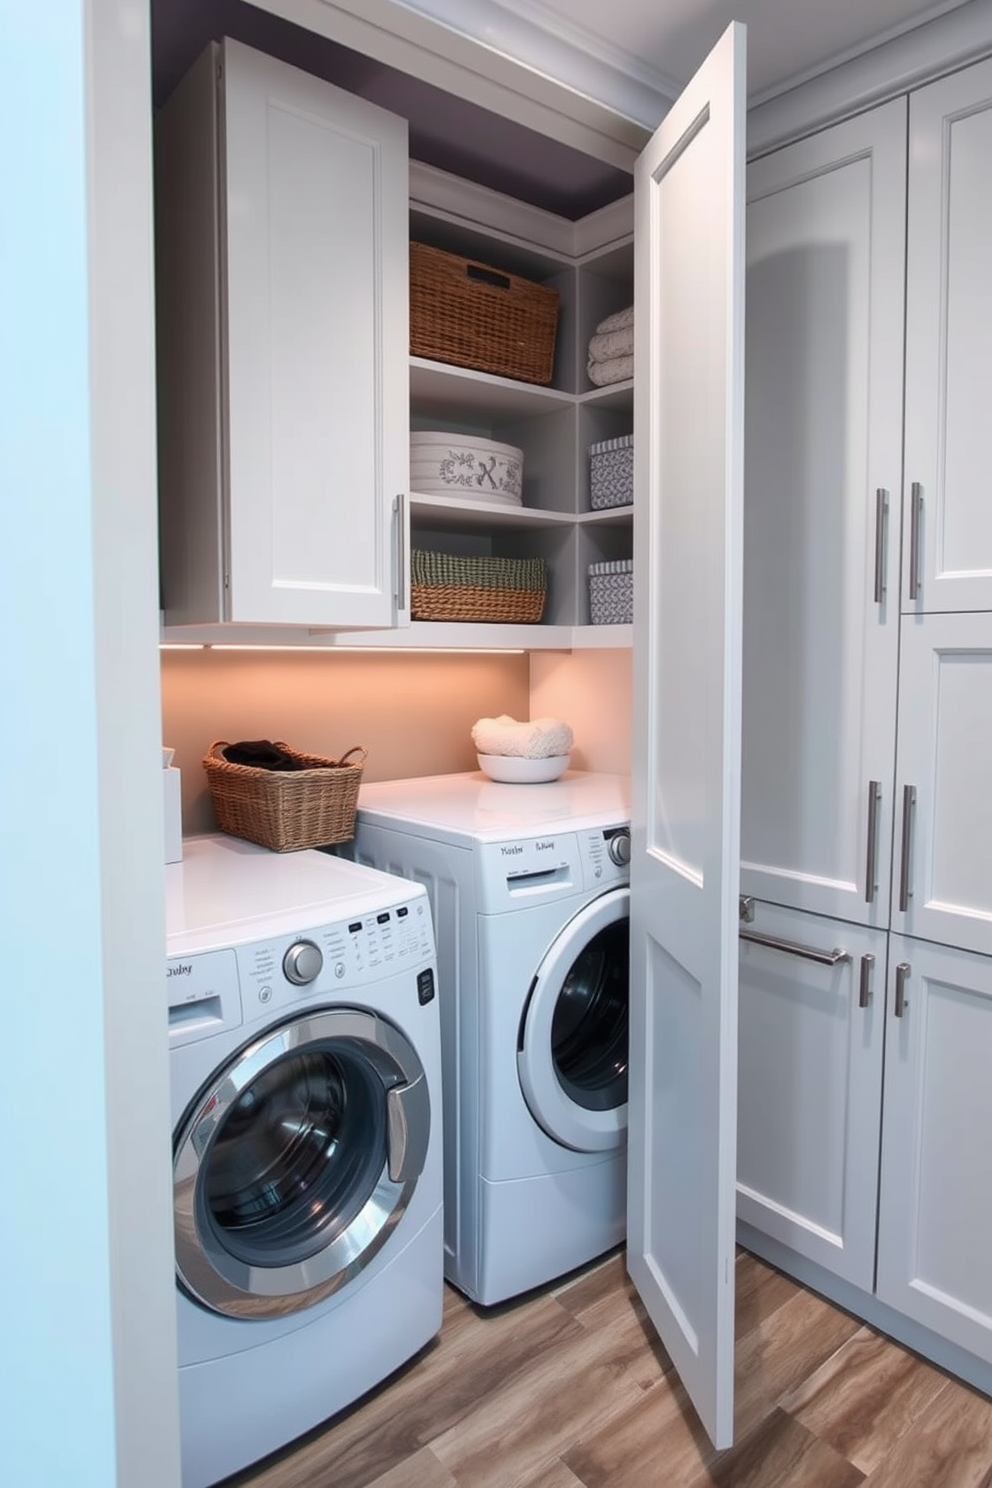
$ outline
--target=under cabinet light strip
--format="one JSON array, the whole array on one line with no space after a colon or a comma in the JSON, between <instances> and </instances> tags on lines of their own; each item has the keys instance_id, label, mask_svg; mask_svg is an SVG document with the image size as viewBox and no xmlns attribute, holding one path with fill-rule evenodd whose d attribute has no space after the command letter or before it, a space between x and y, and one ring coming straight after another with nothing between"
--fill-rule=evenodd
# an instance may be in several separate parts
<instances>
[{"instance_id":1,"label":"under cabinet light strip","mask_svg":"<svg viewBox=\"0 0 992 1488\"><path fill-rule=\"evenodd\" d=\"M311 655L316 653L328 655L347 653L351 654L378 655L387 654L397 656L414 654L423 655L485 655L504 656L525 654L524 648L412 647L346 646L237 643L184 643L162 642L159 650L197 650L259 652L293 652Z\"/></svg>"}]
</instances>

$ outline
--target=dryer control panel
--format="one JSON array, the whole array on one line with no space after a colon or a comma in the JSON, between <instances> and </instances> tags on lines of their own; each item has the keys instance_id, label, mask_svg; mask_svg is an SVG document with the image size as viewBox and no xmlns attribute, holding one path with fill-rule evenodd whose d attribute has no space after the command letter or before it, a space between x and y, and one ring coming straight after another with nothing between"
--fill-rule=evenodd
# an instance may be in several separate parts
<instances>
[{"instance_id":1,"label":"dryer control panel","mask_svg":"<svg viewBox=\"0 0 992 1488\"><path fill-rule=\"evenodd\" d=\"M480 912L493 913L518 908L527 903L542 903L579 892L625 883L629 880L630 837L628 823L618 823L614 826L582 829L574 832L554 832L479 845L478 852Z\"/></svg>"}]
</instances>

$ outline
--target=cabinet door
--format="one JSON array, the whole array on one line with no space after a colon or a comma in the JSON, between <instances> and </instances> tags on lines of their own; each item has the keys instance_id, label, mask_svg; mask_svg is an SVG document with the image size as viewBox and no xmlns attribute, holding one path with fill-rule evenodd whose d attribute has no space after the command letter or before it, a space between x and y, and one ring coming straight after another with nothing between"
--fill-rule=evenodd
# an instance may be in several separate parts
<instances>
[{"instance_id":1,"label":"cabinet door","mask_svg":"<svg viewBox=\"0 0 992 1488\"><path fill-rule=\"evenodd\" d=\"M634 687L635 715L632 802L628 1254L630 1273L710 1436L719 1447L730 1445L733 1429L737 953L736 930L739 871L740 618L742 495L745 62L743 27L731 26L673 108L639 160L635 180L635 301L635 521L641 523L635 553Z\"/></svg>"},{"instance_id":2,"label":"cabinet door","mask_svg":"<svg viewBox=\"0 0 992 1488\"><path fill-rule=\"evenodd\" d=\"M992 62L985 61L912 93L910 107L906 399L905 522L907 534L902 588L904 608L911 611L992 610L992 505L988 498L988 471L992 458L992 280L989 269L992 241Z\"/></svg>"},{"instance_id":3,"label":"cabinet door","mask_svg":"<svg viewBox=\"0 0 992 1488\"><path fill-rule=\"evenodd\" d=\"M886 933L758 903L752 921L741 926L738 1098L738 1218L869 1293L873 1288L887 940Z\"/></svg>"},{"instance_id":4,"label":"cabinet door","mask_svg":"<svg viewBox=\"0 0 992 1488\"><path fill-rule=\"evenodd\" d=\"M989 1141L992 1119L992 961L965 952L893 936L890 943L888 1016L880 1180L877 1295L884 1302L988 1362L992 1362L992 1152Z\"/></svg>"},{"instance_id":5,"label":"cabinet door","mask_svg":"<svg viewBox=\"0 0 992 1488\"><path fill-rule=\"evenodd\" d=\"M901 657L897 782L900 824L896 834L897 862L893 889L892 928L904 933L992 955L992 614L938 614L904 619Z\"/></svg>"},{"instance_id":6,"label":"cabinet door","mask_svg":"<svg viewBox=\"0 0 992 1488\"><path fill-rule=\"evenodd\" d=\"M887 921L898 641L899 492L901 479L903 306L906 102L901 99L753 162L748 170L741 891L762 900L881 927Z\"/></svg>"},{"instance_id":7,"label":"cabinet door","mask_svg":"<svg viewBox=\"0 0 992 1488\"><path fill-rule=\"evenodd\" d=\"M226 616L231 621L362 626L392 624L399 597L397 526L405 527L408 456L408 178L406 121L234 42L222 48L223 271L226 291Z\"/></svg>"}]
</instances>

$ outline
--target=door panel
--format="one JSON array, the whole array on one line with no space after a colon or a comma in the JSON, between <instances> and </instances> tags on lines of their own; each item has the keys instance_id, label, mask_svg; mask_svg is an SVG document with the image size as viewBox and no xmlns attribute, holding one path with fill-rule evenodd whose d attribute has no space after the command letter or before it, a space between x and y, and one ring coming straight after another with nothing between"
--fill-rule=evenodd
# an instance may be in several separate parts
<instances>
[{"instance_id":1,"label":"door panel","mask_svg":"<svg viewBox=\"0 0 992 1488\"><path fill-rule=\"evenodd\" d=\"M893 936L890 951L888 1017L880 1192L877 1293L880 1300L987 1361L992 1363L992 1187L988 1135L992 1122L992 961L962 951ZM895 981L901 970L902 998L897 1005Z\"/></svg>"},{"instance_id":2,"label":"door panel","mask_svg":"<svg viewBox=\"0 0 992 1488\"><path fill-rule=\"evenodd\" d=\"M882 927L887 923L897 677L906 118L906 100L899 100L753 162L748 168L743 707L742 892L758 899Z\"/></svg>"},{"instance_id":3,"label":"door panel","mask_svg":"<svg viewBox=\"0 0 992 1488\"><path fill-rule=\"evenodd\" d=\"M737 912L739 869L740 635L743 413L744 27L732 25L670 112L638 163L635 184L635 524L635 716L631 885L631 1051L629 1105L628 1263L632 1277L710 1435L719 1447L732 1440L736 1094Z\"/></svg>"},{"instance_id":4,"label":"door panel","mask_svg":"<svg viewBox=\"0 0 992 1488\"><path fill-rule=\"evenodd\" d=\"M869 1293L873 1288L887 940L884 932L757 903L751 921L741 926L738 1141L738 1218Z\"/></svg>"},{"instance_id":5,"label":"door panel","mask_svg":"<svg viewBox=\"0 0 992 1488\"><path fill-rule=\"evenodd\" d=\"M905 620L902 644L897 785L900 823L896 836L897 855L892 910L893 930L992 954L992 614L935 614Z\"/></svg>"},{"instance_id":6,"label":"door panel","mask_svg":"<svg viewBox=\"0 0 992 1488\"><path fill-rule=\"evenodd\" d=\"M224 46L223 133L225 152L229 510L228 619L316 624L387 625L394 621L393 502L408 485L408 445L401 436L409 421L407 342L407 133L405 121L308 75L229 41Z\"/></svg>"},{"instance_id":7,"label":"door panel","mask_svg":"<svg viewBox=\"0 0 992 1488\"><path fill-rule=\"evenodd\" d=\"M984 62L914 92L910 103L909 214L907 285L906 458L904 500L908 535L902 587L904 609L915 612L992 609L992 507L987 498L987 473L992 455L988 412L992 396L992 281L987 270L992 236L992 198L987 165L992 151L992 62Z\"/></svg>"}]
</instances>

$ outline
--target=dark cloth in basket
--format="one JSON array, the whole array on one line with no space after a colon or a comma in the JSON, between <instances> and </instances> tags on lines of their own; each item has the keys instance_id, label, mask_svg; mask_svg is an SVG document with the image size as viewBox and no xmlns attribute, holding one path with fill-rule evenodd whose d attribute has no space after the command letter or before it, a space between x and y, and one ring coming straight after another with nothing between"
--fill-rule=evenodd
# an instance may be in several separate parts
<instances>
[{"instance_id":1,"label":"dark cloth in basket","mask_svg":"<svg viewBox=\"0 0 992 1488\"><path fill-rule=\"evenodd\" d=\"M301 764L277 744L269 740L241 741L227 745L222 749L223 757L230 763L239 764L267 770L286 771L294 771L302 768Z\"/></svg>"}]
</instances>

